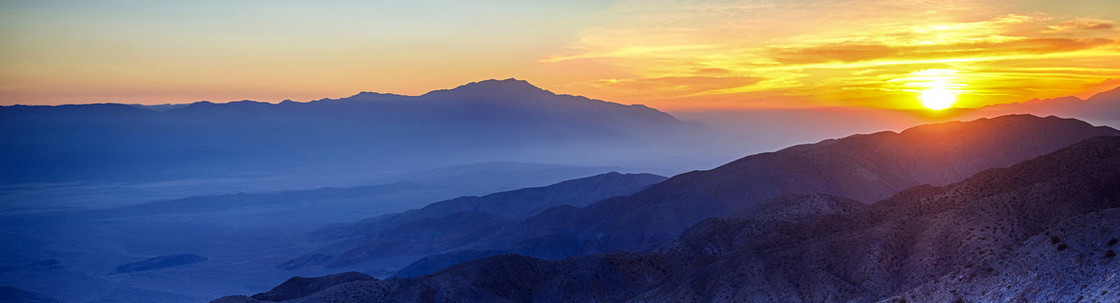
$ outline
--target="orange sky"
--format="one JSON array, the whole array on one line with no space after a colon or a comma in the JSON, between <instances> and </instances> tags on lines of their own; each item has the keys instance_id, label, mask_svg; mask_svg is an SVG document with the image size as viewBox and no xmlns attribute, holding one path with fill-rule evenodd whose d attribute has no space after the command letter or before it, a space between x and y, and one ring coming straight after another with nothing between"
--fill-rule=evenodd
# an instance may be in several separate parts
<instances>
[{"instance_id":1,"label":"orange sky","mask_svg":"<svg viewBox=\"0 0 1120 303\"><path fill-rule=\"evenodd\" d=\"M1083 96L1120 85L1120 7L1111 0L1067 1L683 1L461 1L439 0L416 4L357 1L206 1L169 4L138 1L39 1L0 2L0 84L0 104L46 104L111 102L152 104L251 99L270 102L345 97L363 90L414 95L489 78L520 78L552 91L624 103L640 103L667 110L730 108L844 106L917 108L921 92L936 89L956 96L956 106L968 107L1070 95Z\"/></svg>"}]
</instances>

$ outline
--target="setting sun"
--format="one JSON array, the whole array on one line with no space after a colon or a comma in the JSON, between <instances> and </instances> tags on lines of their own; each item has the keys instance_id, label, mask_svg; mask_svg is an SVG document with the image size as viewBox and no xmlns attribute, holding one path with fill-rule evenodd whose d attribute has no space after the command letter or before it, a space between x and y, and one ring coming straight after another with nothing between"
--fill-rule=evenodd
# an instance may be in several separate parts
<instances>
[{"instance_id":1,"label":"setting sun","mask_svg":"<svg viewBox=\"0 0 1120 303\"><path fill-rule=\"evenodd\" d=\"M921 92L920 98L923 106L932 110L942 110L953 106L956 100L956 94L950 89L938 87L934 87L925 90Z\"/></svg>"},{"instance_id":2,"label":"setting sun","mask_svg":"<svg viewBox=\"0 0 1120 303\"><path fill-rule=\"evenodd\" d=\"M927 69L911 73L911 75L903 79L907 86L917 88L912 91L919 92L918 98L922 106L931 110L942 110L952 107L957 101L957 95L961 93L963 86L961 77L956 70L946 69Z\"/></svg>"}]
</instances>

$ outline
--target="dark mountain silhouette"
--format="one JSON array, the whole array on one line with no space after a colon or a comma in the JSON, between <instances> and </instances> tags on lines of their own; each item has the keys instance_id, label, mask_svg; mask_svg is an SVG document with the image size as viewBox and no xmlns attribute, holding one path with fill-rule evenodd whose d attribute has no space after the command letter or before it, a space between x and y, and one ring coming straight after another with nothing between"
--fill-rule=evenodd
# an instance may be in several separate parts
<instances>
[{"instance_id":1,"label":"dark mountain silhouette","mask_svg":"<svg viewBox=\"0 0 1120 303\"><path fill-rule=\"evenodd\" d=\"M637 251L650 249L660 242L674 238L690 226L708 217L730 215L765 200L787 195L828 194L855 199L866 203L876 201L908 187L923 184L942 185L961 180L983 169L1006 166L1053 151L1093 136L1120 135L1117 130L1105 127L1094 127L1081 121L1052 117L1042 118L1026 115L1013 115L967 122L952 122L914 127L900 133L886 132L829 140L746 157L707 171L696 171L679 175L633 195L605 200L583 208L555 208L523 221L477 244L474 248L500 248L528 239L557 234L576 236L580 241L579 249L587 253L607 252L618 249Z\"/></svg>"},{"instance_id":2,"label":"dark mountain silhouette","mask_svg":"<svg viewBox=\"0 0 1120 303\"><path fill-rule=\"evenodd\" d=\"M769 201L744 211L744 216L755 218L754 225L749 227L760 231L770 229L773 225L799 222L805 218L837 213L847 213L866 207L858 201L825 195L786 197ZM547 259L557 259L578 254L572 247L578 247L577 239L573 237L552 236L529 242L546 243L562 243L543 250L537 247L522 244L507 250L463 250L430 256L413 263L399 271L393 277L399 278L416 277L435 273L443 269L462 262L503 254L531 255ZM696 243L696 245L709 246L705 250L720 249L712 245L717 242L704 239L704 243ZM695 227L685 232L686 235L699 232L693 230L708 230L707 233L714 233L710 229ZM697 224L702 226L709 221L720 221L716 219L710 219ZM557 251L567 253L559 257L553 255ZM737 230L748 230L746 226L738 226ZM701 238L696 235L687 238ZM727 232L722 229L716 229L720 232ZM764 214L759 217L754 214Z\"/></svg>"},{"instance_id":3,"label":"dark mountain silhouette","mask_svg":"<svg viewBox=\"0 0 1120 303\"><path fill-rule=\"evenodd\" d=\"M961 182L942 187L917 186L844 218L826 218L781 231L785 235L800 235L788 246L780 242L763 244L754 249L746 248L689 273L674 276L673 280L635 299L641 301L686 301L720 293L739 301L777 301L781 298L799 298L806 301L875 301L935 280L956 279L963 270L991 271L982 263L1025 261L1026 255L1011 253L1032 237L1050 238L1046 231L1079 216L1120 206L1120 137L1094 138L1051 154L1004 169L987 170ZM1054 283L1056 287L1032 294L1019 287L1028 301L1040 301L1056 292L1066 293L1064 286L1078 283L1063 280L1087 281L1091 276L1080 276L1081 272L1068 272L1068 276L1038 277L1036 283ZM1102 232L1120 227L1094 227L1063 231L1092 238L1104 245L1110 236ZM995 290L980 288L951 290L959 297L974 301L985 292ZM1116 263L1084 263L1084 271L1117 271ZM916 293L906 301L939 301ZM1120 281L1096 285L1105 289L1120 286ZM1057 248L1057 243L1033 254ZM1056 263L1038 263L1036 267L1048 267Z\"/></svg>"},{"instance_id":4,"label":"dark mountain silhouette","mask_svg":"<svg viewBox=\"0 0 1120 303\"><path fill-rule=\"evenodd\" d=\"M1028 114L1041 117L1052 116L1078 119L1092 124L1120 128L1120 86L1111 90L1098 93L1086 99L1070 96L1047 99L1037 99L1016 103L995 104L978 108L956 108L937 111L922 109L904 109L837 107L822 107L787 109L751 109L707 111L677 111L671 112L677 119L701 122L719 137L729 143L727 148L746 154L753 154L791 145L856 134L885 130L902 130L914 125L954 120L964 121L1015 114Z\"/></svg>"},{"instance_id":5,"label":"dark mountain silhouette","mask_svg":"<svg viewBox=\"0 0 1120 303\"><path fill-rule=\"evenodd\" d=\"M430 204L422 208L365 220L352 224L328 227L314 233L316 238L340 242L331 246L334 250L343 246L341 253L322 252L304 256L282 264L281 268L292 269L312 265L324 264L333 268L355 265L359 263L379 261L407 256L422 256L444 252L486 237L503 227L510 225L513 220L527 217L549 208L561 205L582 206L611 197L632 194L667 178L650 174L624 174L613 172L589 177L566 181L547 186L528 188L496 193L483 196L466 196Z\"/></svg>"},{"instance_id":6,"label":"dark mountain silhouette","mask_svg":"<svg viewBox=\"0 0 1120 303\"><path fill-rule=\"evenodd\" d=\"M646 253L617 252L558 260L545 260L515 255L500 255L459 264L433 275L411 278L343 283L303 298L316 303L342 299L390 302L443 301L532 302L872 302L883 300L898 302L955 301L1077 301L1112 302L1120 298L1116 251L1120 214L1120 137L1096 137L1007 168L994 168L945 186L917 185L870 205L830 195L784 196L754 204L735 217L706 219L688 230L678 240Z\"/></svg>"},{"instance_id":7,"label":"dark mountain silhouette","mask_svg":"<svg viewBox=\"0 0 1120 303\"><path fill-rule=\"evenodd\" d=\"M829 140L746 157L708 171L696 171L676 176L630 196L607 199L584 207L564 206L552 208L532 217L502 223L477 216L456 218L458 225L468 229L454 229L454 235L485 235L483 239L444 238L455 245L435 244L446 252L456 249L476 251L432 256L413 267L427 269L404 274L422 274L441 265L468 260L470 256L485 256L500 252L518 253L543 258L553 258L624 250L636 252L652 249L664 241L675 239L682 231L706 218L731 215L751 209L763 201L793 195L826 194L851 198L867 203L879 200L906 188L921 184L942 185L961 180L983 169L1006 166L1053 151L1093 136L1120 134L1117 130L1105 127L1095 127L1081 121L1052 117L1042 118L1026 115L1013 115L967 122L952 122L914 127L900 133L884 132ZM359 259L369 256L413 250L407 245L382 241L372 245L367 242L353 242L332 248ZM422 250L435 254L437 249Z\"/></svg>"},{"instance_id":8,"label":"dark mountain silhouette","mask_svg":"<svg viewBox=\"0 0 1120 303\"><path fill-rule=\"evenodd\" d=\"M0 170L7 172L0 177L2 183L87 180L151 180L287 172L317 172L346 173L367 170L400 170L407 163L423 168L491 161L516 161L593 164L636 159L633 153L645 150L643 157L667 156L682 138L700 136L699 128L642 105L625 105L567 95L557 95L518 79L482 81L418 96L406 96L363 92L343 99L325 99L304 103L286 101L278 104L244 101L219 104L208 102L156 109L119 104L44 106L0 106Z\"/></svg>"},{"instance_id":9,"label":"dark mountain silhouette","mask_svg":"<svg viewBox=\"0 0 1120 303\"><path fill-rule=\"evenodd\" d=\"M428 256L409 264L392 275L393 278L402 278L415 277L433 274L451 266L468 261L480 259L492 256L510 254L517 254L509 250L478 250L464 249Z\"/></svg>"},{"instance_id":10,"label":"dark mountain silhouette","mask_svg":"<svg viewBox=\"0 0 1120 303\"><path fill-rule=\"evenodd\" d=\"M279 301L304 297L339 284L355 281L376 281L377 279L361 273L355 272L342 273L312 278L298 277L294 277L288 280L267 292L255 294L251 298L260 300L271 301Z\"/></svg>"}]
</instances>

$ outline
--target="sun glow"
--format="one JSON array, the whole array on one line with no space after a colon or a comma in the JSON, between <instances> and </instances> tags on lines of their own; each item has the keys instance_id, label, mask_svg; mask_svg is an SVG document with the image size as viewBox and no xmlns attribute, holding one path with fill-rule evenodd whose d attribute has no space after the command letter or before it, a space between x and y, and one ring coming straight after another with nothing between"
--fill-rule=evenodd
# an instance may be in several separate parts
<instances>
[{"instance_id":1,"label":"sun glow","mask_svg":"<svg viewBox=\"0 0 1120 303\"><path fill-rule=\"evenodd\" d=\"M925 90L921 92L920 98L923 106L932 110L943 110L952 107L956 100L956 93L949 89L941 87L933 87Z\"/></svg>"},{"instance_id":2,"label":"sun glow","mask_svg":"<svg viewBox=\"0 0 1120 303\"><path fill-rule=\"evenodd\" d=\"M957 70L939 69L929 69L920 71L913 73L911 85L924 88L920 90L918 98L924 107L931 110L941 110L949 108L955 104L962 85L956 83Z\"/></svg>"}]
</instances>

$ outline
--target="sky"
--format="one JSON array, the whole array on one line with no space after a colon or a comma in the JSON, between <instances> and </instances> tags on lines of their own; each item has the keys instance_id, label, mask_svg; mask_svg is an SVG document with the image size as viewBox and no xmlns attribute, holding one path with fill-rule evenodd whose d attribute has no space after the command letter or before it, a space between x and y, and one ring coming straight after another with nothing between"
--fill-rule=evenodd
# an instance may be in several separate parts
<instances>
[{"instance_id":1,"label":"sky","mask_svg":"<svg viewBox=\"0 0 1120 303\"><path fill-rule=\"evenodd\" d=\"M698 110L826 107L921 108L929 102L968 107L1074 95L1082 98L1120 85L1120 6L1113 0L1020 1L823 0L767 1L631 0L521 1L54 1L0 1L0 104L134 103L151 104L246 100L273 102L345 97L364 91L414 95L486 79L518 78L552 91L629 104L639 103L665 110Z\"/></svg>"}]
</instances>

